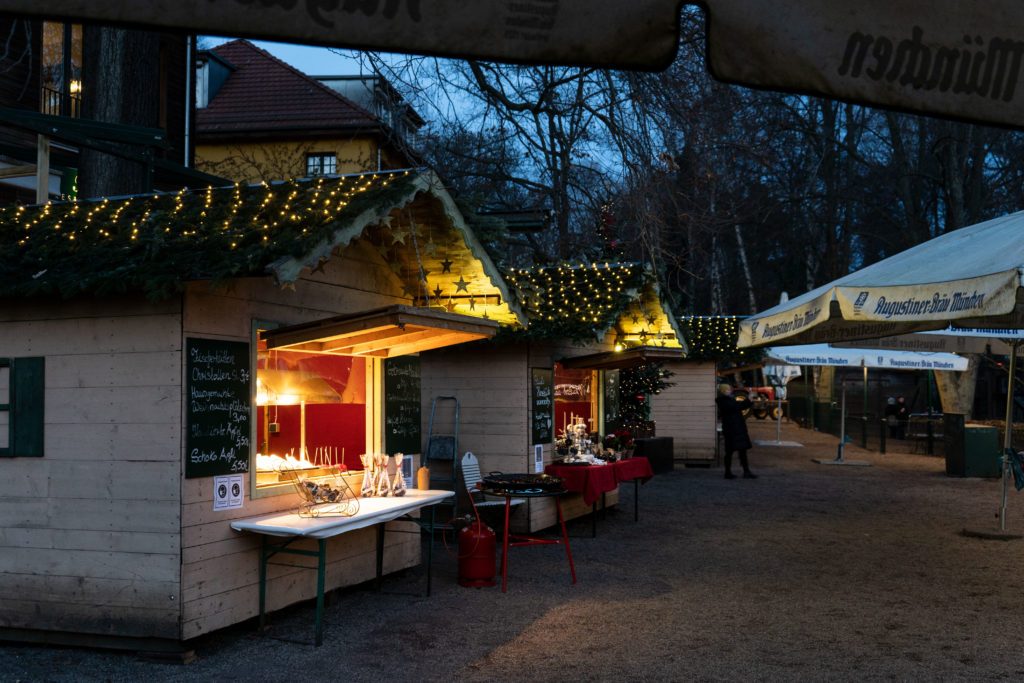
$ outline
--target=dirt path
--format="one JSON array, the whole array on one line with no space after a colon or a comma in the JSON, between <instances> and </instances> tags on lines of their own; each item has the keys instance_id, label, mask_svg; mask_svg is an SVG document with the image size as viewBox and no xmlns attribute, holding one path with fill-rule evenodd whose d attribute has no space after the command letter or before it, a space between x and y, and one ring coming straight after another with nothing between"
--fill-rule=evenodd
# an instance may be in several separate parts
<instances>
[{"instance_id":1,"label":"dirt path","mask_svg":"<svg viewBox=\"0 0 1024 683\"><path fill-rule=\"evenodd\" d=\"M621 509L609 513L592 540L585 520L571 525L580 583L571 587L559 547L521 549L514 554L509 589L462 589L455 584L455 561L443 555L435 567L435 594L430 599L376 594L362 588L344 592L328 611L327 643L320 649L253 634L249 625L218 634L199 645L199 661L186 667L149 663L130 655L19 646L0 646L0 680L298 680L303 677L358 681L403 680L879 680L1024 678L1024 654L1019 636L1024 628L1024 541L984 541L961 536L963 527L995 530L999 490L997 481L946 477L943 458L909 454L878 455L848 445L845 457L870 460L871 468L814 465L810 458L835 456L835 438L784 425L783 439L803 443L801 448L759 447L750 454L757 480L724 480L720 469L681 469L657 477L641 489L641 520L632 522L632 486L623 487ZM309 639L313 608L304 604L275 616L274 637ZM421 585L418 571L387 580L387 591L416 591ZM1024 532L1024 497L1012 492L1010 529ZM773 424L750 422L754 439L775 440Z\"/></svg>"}]
</instances>

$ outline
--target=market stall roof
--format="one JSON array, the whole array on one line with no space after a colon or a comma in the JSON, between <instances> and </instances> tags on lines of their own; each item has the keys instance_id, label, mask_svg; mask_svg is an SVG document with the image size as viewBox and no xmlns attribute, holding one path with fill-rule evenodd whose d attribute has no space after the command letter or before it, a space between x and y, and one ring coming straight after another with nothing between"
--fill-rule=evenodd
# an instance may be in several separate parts
<instances>
[{"instance_id":1,"label":"market stall roof","mask_svg":"<svg viewBox=\"0 0 1024 683\"><path fill-rule=\"evenodd\" d=\"M1024 295L1021 287L1024 268L1024 211L952 231L841 278L741 322L739 347L875 338L944 327L951 322L958 327L1024 328Z\"/></svg>"},{"instance_id":2,"label":"market stall roof","mask_svg":"<svg viewBox=\"0 0 1024 683\"><path fill-rule=\"evenodd\" d=\"M774 347L765 349L768 360L794 366L823 366L881 368L893 370L921 370L966 371L968 367L968 359L949 353L933 353L871 349L836 348L827 344L814 344Z\"/></svg>"},{"instance_id":3,"label":"market stall roof","mask_svg":"<svg viewBox=\"0 0 1024 683\"><path fill-rule=\"evenodd\" d=\"M74 295L140 291L156 301L182 291L187 282L270 275L283 287L322 265L337 252L360 240L369 245L393 271L413 305L476 317L486 317L507 325L524 325L527 319L511 299L503 279L455 202L434 174L420 169L316 178L86 201L0 208L0 296Z\"/></svg>"},{"instance_id":4,"label":"market stall roof","mask_svg":"<svg viewBox=\"0 0 1024 683\"><path fill-rule=\"evenodd\" d=\"M564 358L559 361L564 368L575 369L606 370L628 368L650 362L661 362L673 360L681 360L686 357L682 349L674 348L640 346L620 351L605 352Z\"/></svg>"},{"instance_id":5,"label":"market stall roof","mask_svg":"<svg viewBox=\"0 0 1024 683\"><path fill-rule=\"evenodd\" d=\"M269 349L285 350L324 354L389 358L492 337L496 334L499 326L496 321L438 311L398 305L347 316L339 316L262 332Z\"/></svg>"},{"instance_id":6,"label":"market stall roof","mask_svg":"<svg viewBox=\"0 0 1024 683\"><path fill-rule=\"evenodd\" d=\"M657 279L650 267L636 263L590 263L575 265L566 264L530 269L511 269L505 274L515 297L530 320L528 333L531 338L589 340L601 340L614 330L615 342L626 348L645 346L675 349L686 352L685 339L674 316L663 300Z\"/></svg>"}]
</instances>

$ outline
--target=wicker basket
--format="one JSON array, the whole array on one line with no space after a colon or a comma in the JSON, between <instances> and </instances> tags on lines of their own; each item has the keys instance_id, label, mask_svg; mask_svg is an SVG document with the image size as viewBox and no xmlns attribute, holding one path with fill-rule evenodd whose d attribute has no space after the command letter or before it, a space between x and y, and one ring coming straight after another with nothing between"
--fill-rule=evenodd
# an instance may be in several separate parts
<instances>
[{"instance_id":1,"label":"wicker basket","mask_svg":"<svg viewBox=\"0 0 1024 683\"><path fill-rule=\"evenodd\" d=\"M359 511L358 487L354 489L350 486L349 477L337 466L328 468L321 468L314 477L306 471L300 470L281 471L282 479L292 482L302 501L297 512L303 517L340 516L351 517Z\"/></svg>"}]
</instances>

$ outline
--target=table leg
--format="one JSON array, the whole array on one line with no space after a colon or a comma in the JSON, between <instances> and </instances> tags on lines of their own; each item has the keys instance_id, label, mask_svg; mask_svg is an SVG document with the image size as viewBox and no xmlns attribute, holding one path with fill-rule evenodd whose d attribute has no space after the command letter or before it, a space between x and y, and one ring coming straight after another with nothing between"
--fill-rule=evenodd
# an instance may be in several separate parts
<instances>
[{"instance_id":1,"label":"table leg","mask_svg":"<svg viewBox=\"0 0 1024 683\"><path fill-rule=\"evenodd\" d=\"M638 521L638 511L639 509L638 505L639 487L639 479L634 479L634 522Z\"/></svg>"},{"instance_id":2,"label":"table leg","mask_svg":"<svg viewBox=\"0 0 1024 683\"><path fill-rule=\"evenodd\" d=\"M316 646L321 646L323 641L323 629L324 597L326 565L326 539L318 539L318 556L317 579L316 613L315 628L315 642Z\"/></svg>"},{"instance_id":3,"label":"table leg","mask_svg":"<svg viewBox=\"0 0 1024 683\"><path fill-rule=\"evenodd\" d=\"M596 499L592 505L592 538L596 538L597 516L597 504Z\"/></svg>"},{"instance_id":4,"label":"table leg","mask_svg":"<svg viewBox=\"0 0 1024 683\"><path fill-rule=\"evenodd\" d=\"M502 593L506 592L507 588L508 555L509 551L509 526L510 514L511 496L505 495L505 503L506 501L505 509L503 543L503 548L501 569L502 573Z\"/></svg>"},{"instance_id":5,"label":"table leg","mask_svg":"<svg viewBox=\"0 0 1024 683\"><path fill-rule=\"evenodd\" d=\"M377 592L380 592L382 587L383 561L384 547L385 523L376 524L376 567L375 588Z\"/></svg>"},{"instance_id":6,"label":"table leg","mask_svg":"<svg viewBox=\"0 0 1024 683\"><path fill-rule=\"evenodd\" d=\"M264 630L266 623L266 590L267 568L268 553L267 552L267 536L261 535L259 574L259 630Z\"/></svg>"},{"instance_id":7,"label":"table leg","mask_svg":"<svg viewBox=\"0 0 1024 683\"><path fill-rule=\"evenodd\" d=\"M432 505L430 508L430 527L428 547L427 576L427 587L426 594L428 598L431 594L432 562L434 539L436 505Z\"/></svg>"},{"instance_id":8,"label":"table leg","mask_svg":"<svg viewBox=\"0 0 1024 683\"><path fill-rule=\"evenodd\" d=\"M568 536L566 527L559 498L556 498L556 507L558 518L562 533L562 541L565 547L571 573L572 583L575 584L577 580Z\"/></svg>"}]
</instances>

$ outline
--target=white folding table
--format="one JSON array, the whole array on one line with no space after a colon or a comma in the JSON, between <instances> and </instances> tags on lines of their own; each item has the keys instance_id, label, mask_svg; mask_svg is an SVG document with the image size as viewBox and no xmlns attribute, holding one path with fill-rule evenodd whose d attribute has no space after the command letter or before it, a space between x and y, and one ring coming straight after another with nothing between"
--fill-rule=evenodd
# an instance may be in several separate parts
<instances>
[{"instance_id":1,"label":"white folding table","mask_svg":"<svg viewBox=\"0 0 1024 683\"><path fill-rule=\"evenodd\" d=\"M327 539L350 531L377 525L376 578L379 586L382 574L385 523L402 518L415 522L430 532L427 563L427 596L431 589L431 575L436 504L456 495L451 491L409 489L404 496L380 498L359 498L359 512L350 517L334 516L304 517L294 512L282 512L231 521L231 527L237 531L255 533L261 535L259 575L259 624L262 629L265 624L267 568L270 559L277 554L288 554L317 558L317 580L315 642L318 647L323 641L323 621ZM316 539L317 550L306 550L288 547L291 543L303 539ZM429 508L429 521L409 515L423 508ZM287 539L283 542L274 543L270 541L273 537Z\"/></svg>"}]
</instances>

